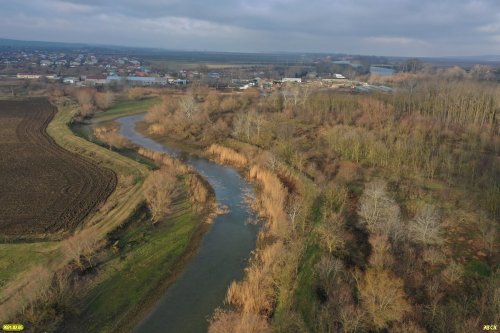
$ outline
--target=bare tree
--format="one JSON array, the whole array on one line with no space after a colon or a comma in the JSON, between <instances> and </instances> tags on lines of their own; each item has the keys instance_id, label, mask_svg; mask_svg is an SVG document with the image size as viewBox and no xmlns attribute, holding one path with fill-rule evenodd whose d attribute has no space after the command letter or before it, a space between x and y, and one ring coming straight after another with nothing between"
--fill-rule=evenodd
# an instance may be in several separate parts
<instances>
[{"instance_id":1,"label":"bare tree","mask_svg":"<svg viewBox=\"0 0 500 333\"><path fill-rule=\"evenodd\" d=\"M353 333L357 332L364 331L366 324L366 312L362 309L352 304L350 304L340 308L339 315L340 321L342 324L342 332L349 333Z\"/></svg>"},{"instance_id":2,"label":"bare tree","mask_svg":"<svg viewBox=\"0 0 500 333\"><path fill-rule=\"evenodd\" d=\"M188 92L188 93L181 98L180 97L179 104L180 108L182 112L189 121L191 121L194 114L198 109L197 107L197 103L194 96L192 92Z\"/></svg>"},{"instance_id":3,"label":"bare tree","mask_svg":"<svg viewBox=\"0 0 500 333\"><path fill-rule=\"evenodd\" d=\"M339 214L331 214L330 218L327 218L325 222L317 228L317 232L320 239L320 244L325 248L327 252L332 253L344 247L345 241L345 233L342 228L343 222L343 217Z\"/></svg>"},{"instance_id":4,"label":"bare tree","mask_svg":"<svg viewBox=\"0 0 500 333\"><path fill-rule=\"evenodd\" d=\"M463 266L454 261L452 261L441 273L444 279L448 284L452 285L460 283L462 281L463 273L464 275L464 270Z\"/></svg>"},{"instance_id":5,"label":"bare tree","mask_svg":"<svg viewBox=\"0 0 500 333\"><path fill-rule=\"evenodd\" d=\"M490 80L494 79L493 69L489 66L485 65L481 65L477 64L478 65L474 65L470 71L470 73L471 77L477 80Z\"/></svg>"},{"instance_id":6,"label":"bare tree","mask_svg":"<svg viewBox=\"0 0 500 333\"><path fill-rule=\"evenodd\" d=\"M80 107L80 116L84 118L87 117L91 116L95 110L95 98L94 100L95 91L91 89L80 89L76 90L75 95Z\"/></svg>"},{"instance_id":7,"label":"bare tree","mask_svg":"<svg viewBox=\"0 0 500 333\"><path fill-rule=\"evenodd\" d=\"M399 207L394 200L387 196L386 183L380 180L376 180L367 184L360 200L361 204L358 213L361 218L361 222L365 224L367 228L371 233L378 234L389 234L393 238L400 238L401 227L399 229L400 219L400 211Z\"/></svg>"},{"instance_id":8,"label":"bare tree","mask_svg":"<svg viewBox=\"0 0 500 333\"><path fill-rule=\"evenodd\" d=\"M402 320L404 315L410 310L410 306L406 299L403 281L395 276L391 273L385 270L375 269L372 268L367 270L359 286L360 295L365 309L372 319L373 326L377 329L382 329L387 327L390 322Z\"/></svg>"},{"instance_id":9,"label":"bare tree","mask_svg":"<svg viewBox=\"0 0 500 333\"><path fill-rule=\"evenodd\" d=\"M96 93L95 98L95 102L98 107L102 110L105 110L109 108L113 105L114 101L114 95L112 92L108 91L104 93Z\"/></svg>"},{"instance_id":10,"label":"bare tree","mask_svg":"<svg viewBox=\"0 0 500 333\"><path fill-rule=\"evenodd\" d=\"M113 147L116 148L120 148L127 147L128 143L127 139L118 132L118 129L102 127L99 127L94 130L94 134L97 139L107 144L111 151Z\"/></svg>"},{"instance_id":11,"label":"bare tree","mask_svg":"<svg viewBox=\"0 0 500 333\"><path fill-rule=\"evenodd\" d=\"M431 205L424 205L417 214L414 220L410 222L409 231L409 236L414 242L419 243L425 245L437 245L442 243L443 241L441 234L441 226L439 213L435 207Z\"/></svg>"},{"instance_id":12,"label":"bare tree","mask_svg":"<svg viewBox=\"0 0 500 333\"><path fill-rule=\"evenodd\" d=\"M498 234L498 230L496 225L489 219L485 216L480 215L476 221L478 231L479 231L483 245L485 249L489 255L494 255L495 245L497 244Z\"/></svg>"},{"instance_id":13,"label":"bare tree","mask_svg":"<svg viewBox=\"0 0 500 333\"><path fill-rule=\"evenodd\" d=\"M271 153L269 153L269 155L265 163L268 168L272 171L276 170L278 167L280 163L279 159L277 158L275 154Z\"/></svg>"},{"instance_id":14,"label":"bare tree","mask_svg":"<svg viewBox=\"0 0 500 333\"><path fill-rule=\"evenodd\" d=\"M134 88L130 88L127 93L128 98L132 100L139 100L143 98L146 95L147 91L145 88L141 87L132 87Z\"/></svg>"},{"instance_id":15,"label":"bare tree","mask_svg":"<svg viewBox=\"0 0 500 333\"><path fill-rule=\"evenodd\" d=\"M293 229L295 229L296 224L296 220L299 216L301 212L301 208L302 202L301 198L299 195L295 195L290 198L286 208L289 219L291 223Z\"/></svg>"},{"instance_id":16,"label":"bare tree","mask_svg":"<svg viewBox=\"0 0 500 333\"><path fill-rule=\"evenodd\" d=\"M88 228L76 233L71 237L65 240L62 245L62 250L69 260L74 260L78 267L82 270L85 266L82 260L83 257L92 267L92 258L96 252L104 242L101 236L97 230Z\"/></svg>"},{"instance_id":17,"label":"bare tree","mask_svg":"<svg viewBox=\"0 0 500 333\"><path fill-rule=\"evenodd\" d=\"M152 172L145 182L145 195L148 206L150 210L153 223L156 223L160 219L170 212L173 199L177 193L177 189L176 185L177 181L176 177L167 168L162 168L162 169Z\"/></svg>"},{"instance_id":18,"label":"bare tree","mask_svg":"<svg viewBox=\"0 0 500 333\"><path fill-rule=\"evenodd\" d=\"M317 276L327 287L331 285L331 281L334 281L343 274L344 266L341 260L333 257L329 255L324 255L315 266L315 272Z\"/></svg>"}]
</instances>

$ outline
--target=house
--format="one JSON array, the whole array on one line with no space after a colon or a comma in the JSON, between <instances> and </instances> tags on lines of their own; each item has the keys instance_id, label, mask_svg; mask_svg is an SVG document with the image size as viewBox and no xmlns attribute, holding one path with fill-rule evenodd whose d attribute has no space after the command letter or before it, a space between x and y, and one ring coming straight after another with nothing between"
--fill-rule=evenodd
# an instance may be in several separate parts
<instances>
[{"instance_id":1,"label":"house","mask_svg":"<svg viewBox=\"0 0 500 333\"><path fill-rule=\"evenodd\" d=\"M94 76L87 76L85 80L85 84L89 86L102 85L104 85L108 83L107 78L104 76L100 75L96 75Z\"/></svg>"},{"instance_id":2,"label":"house","mask_svg":"<svg viewBox=\"0 0 500 333\"><path fill-rule=\"evenodd\" d=\"M144 86L155 85L156 83L156 78L154 77L144 77L132 76L128 76L126 79L127 82L132 85Z\"/></svg>"},{"instance_id":3,"label":"house","mask_svg":"<svg viewBox=\"0 0 500 333\"><path fill-rule=\"evenodd\" d=\"M132 76L122 77L114 75L109 76L105 79L106 83L127 83L134 86L146 86L161 85L165 86L169 83L169 79L162 77L144 77Z\"/></svg>"},{"instance_id":4,"label":"house","mask_svg":"<svg viewBox=\"0 0 500 333\"><path fill-rule=\"evenodd\" d=\"M79 78L75 77L64 77L63 79L63 83L70 84L75 84L80 81Z\"/></svg>"}]
</instances>

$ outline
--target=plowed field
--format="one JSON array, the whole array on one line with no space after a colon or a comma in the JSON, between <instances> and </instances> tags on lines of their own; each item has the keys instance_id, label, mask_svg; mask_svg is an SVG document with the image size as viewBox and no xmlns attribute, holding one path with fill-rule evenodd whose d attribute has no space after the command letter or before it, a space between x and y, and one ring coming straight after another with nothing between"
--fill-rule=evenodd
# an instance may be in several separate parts
<instances>
[{"instance_id":1,"label":"plowed field","mask_svg":"<svg viewBox=\"0 0 500 333\"><path fill-rule=\"evenodd\" d=\"M26 237L50 234L75 228L91 211L111 194L116 185L116 176L113 171L98 166L92 162L76 154L65 150L53 142L46 132L47 126L57 110L46 99L30 99L21 101L0 101L0 235Z\"/></svg>"}]
</instances>

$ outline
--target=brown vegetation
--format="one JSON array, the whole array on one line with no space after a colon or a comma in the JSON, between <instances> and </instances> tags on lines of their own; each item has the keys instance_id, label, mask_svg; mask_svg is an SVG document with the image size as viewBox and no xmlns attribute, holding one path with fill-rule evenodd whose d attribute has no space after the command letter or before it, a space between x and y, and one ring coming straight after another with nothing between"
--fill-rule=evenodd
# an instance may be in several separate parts
<instances>
[{"instance_id":1,"label":"brown vegetation","mask_svg":"<svg viewBox=\"0 0 500 333\"><path fill-rule=\"evenodd\" d=\"M99 92L95 94L95 102L98 108L102 110L104 110L108 109L113 105L115 101L115 97L113 93L109 91L105 92Z\"/></svg>"},{"instance_id":2,"label":"brown vegetation","mask_svg":"<svg viewBox=\"0 0 500 333\"><path fill-rule=\"evenodd\" d=\"M150 91L146 88L140 87L132 87L134 88L130 88L127 93L128 99L133 100L139 100L145 97L149 92Z\"/></svg>"},{"instance_id":3,"label":"brown vegetation","mask_svg":"<svg viewBox=\"0 0 500 333\"><path fill-rule=\"evenodd\" d=\"M229 164L234 165L238 167L243 167L247 166L248 162L247 158L243 155L237 152L232 149L215 144L212 144L207 150L208 153L216 157L218 161L224 164Z\"/></svg>"},{"instance_id":4,"label":"brown vegetation","mask_svg":"<svg viewBox=\"0 0 500 333\"><path fill-rule=\"evenodd\" d=\"M151 213L151 218L154 223L158 222L158 220L166 216L171 211L171 207L173 200L178 192L176 175L169 169L165 167L161 167L160 169L151 173L145 181L145 194L146 200L149 210Z\"/></svg>"},{"instance_id":5,"label":"brown vegetation","mask_svg":"<svg viewBox=\"0 0 500 333\"><path fill-rule=\"evenodd\" d=\"M407 66L408 73L391 78L387 83L399 88L390 94L353 95L323 90L311 91L293 87L284 94L256 95L254 91L229 96L203 92L193 94L196 111L189 120L179 109L178 101L168 97L160 108L151 110L148 115L149 131L177 139L185 139L209 147L208 151L222 162L249 168L249 177L258 183L259 193L255 205L268 222L259 236L259 246L243 280L232 284L226 300L232 309L216 313L211 324L212 332L225 332L242 326L250 316L256 324L280 332L365 332L370 331L407 332L460 332L480 329L479 323L497 321L495 282L498 277L496 246L500 210L499 119L500 95L497 86L482 81L489 71L479 66L468 74L454 67L436 75L419 72L418 64L409 62Z\"/></svg>"},{"instance_id":6,"label":"brown vegetation","mask_svg":"<svg viewBox=\"0 0 500 333\"><path fill-rule=\"evenodd\" d=\"M178 175L184 177L188 189L189 199L194 204L195 209L205 209L207 203L213 200L214 196L213 191L207 181L200 176L195 170L183 163L177 159L162 153L140 148L138 151L139 154L148 158L156 162L160 167L160 171L164 169L164 173L168 173L172 175ZM150 184L155 184L152 179Z\"/></svg>"},{"instance_id":7,"label":"brown vegetation","mask_svg":"<svg viewBox=\"0 0 500 333\"><path fill-rule=\"evenodd\" d=\"M107 144L109 149L112 150L112 148L118 149L126 147L129 145L128 141L125 137L120 134L117 128L99 127L94 129L94 134L97 139Z\"/></svg>"}]
</instances>

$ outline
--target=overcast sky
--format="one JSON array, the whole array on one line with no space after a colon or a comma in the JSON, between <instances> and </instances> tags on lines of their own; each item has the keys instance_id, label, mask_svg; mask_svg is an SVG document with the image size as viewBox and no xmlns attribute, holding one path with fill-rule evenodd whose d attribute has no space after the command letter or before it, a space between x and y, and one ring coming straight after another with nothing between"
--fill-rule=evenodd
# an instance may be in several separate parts
<instances>
[{"instance_id":1,"label":"overcast sky","mask_svg":"<svg viewBox=\"0 0 500 333\"><path fill-rule=\"evenodd\" d=\"M33 40L95 43L191 50L260 52L273 51L325 52L384 55L427 56L500 54L500 0L197 0L0 0L0 37Z\"/></svg>"}]
</instances>

